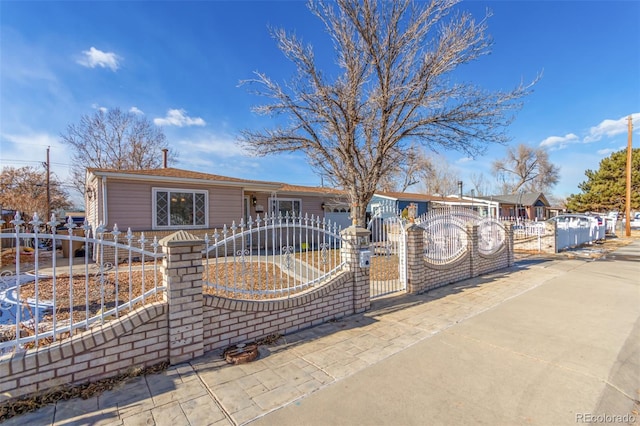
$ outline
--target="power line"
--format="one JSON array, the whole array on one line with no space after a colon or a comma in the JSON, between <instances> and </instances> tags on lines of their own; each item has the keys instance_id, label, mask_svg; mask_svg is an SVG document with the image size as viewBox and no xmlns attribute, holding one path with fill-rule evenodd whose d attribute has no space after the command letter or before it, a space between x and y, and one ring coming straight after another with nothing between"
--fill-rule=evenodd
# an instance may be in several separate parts
<instances>
[{"instance_id":1,"label":"power line","mask_svg":"<svg viewBox=\"0 0 640 426\"><path fill-rule=\"evenodd\" d=\"M0 159L0 163L14 163L12 162L21 163L42 163L42 161L34 160L29 160L9 159ZM67 163L52 162L49 164L53 165L66 166L72 166L71 164Z\"/></svg>"},{"instance_id":2,"label":"power line","mask_svg":"<svg viewBox=\"0 0 640 426\"><path fill-rule=\"evenodd\" d=\"M22 163L41 163L41 161L37 160L27 160L9 159L0 159L0 163L7 163L11 162Z\"/></svg>"}]
</instances>

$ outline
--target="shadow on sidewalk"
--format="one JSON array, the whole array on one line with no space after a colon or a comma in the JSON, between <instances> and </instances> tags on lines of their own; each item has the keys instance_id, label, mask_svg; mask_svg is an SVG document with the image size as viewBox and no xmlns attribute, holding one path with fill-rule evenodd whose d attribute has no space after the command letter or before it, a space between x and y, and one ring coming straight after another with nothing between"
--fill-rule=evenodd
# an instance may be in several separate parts
<instances>
[{"instance_id":1,"label":"shadow on sidewalk","mask_svg":"<svg viewBox=\"0 0 640 426\"><path fill-rule=\"evenodd\" d=\"M439 287L415 294L404 294L397 296L393 296L373 301L371 304L371 308L367 313L368 315L379 316L389 314L453 295L489 284L505 278L511 274L518 271L525 270L533 266L537 266L553 260L540 257L530 257L518 261L511 267L478 276L461 281L443 285Z\"/></svg>"},{"instance_id":2,"label":"shadow on sidewalk","mask_svg":"<svg viewBox=\"0 0 640 426\"><path fill-rule=\"evenodd\" d=\"M511 274L554 260L540 257L532 257L520 260L511 267L458 282L445 285L422 293L393 295L372 301L370 309L363 313L338 318L288 334L280 336L272 343L260 345L260 355L258 359L263 359L275 354L291 349L301 344L312 342L327 336L364 327L377 322L383 316L424 304L448 296L484 286L505 278ZM217 358L221 361L208 366L218 368L227 365L222 359L223 348L207 352L203 358L210 360ZM349 333L345 333L345 339L349 338Z\"/></svg>"}]
</instances>

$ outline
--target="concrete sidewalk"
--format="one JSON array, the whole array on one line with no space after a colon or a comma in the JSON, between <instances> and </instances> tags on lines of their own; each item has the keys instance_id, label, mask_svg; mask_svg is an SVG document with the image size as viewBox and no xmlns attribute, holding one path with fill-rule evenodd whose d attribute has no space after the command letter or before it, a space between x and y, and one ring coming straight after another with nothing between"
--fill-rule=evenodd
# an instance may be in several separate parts
<instances>
[{"instance_id":1,"label":"concrete sidewalk","mask_svg":"<svg viewBox=\"0 0 640 426\"><path fill-rule=\"evenodd\" d=\"M238 367L225 364L219 351L158 374L132 379L114 390L90 399L64 401L9 420L3 424L203 425L208 424L323 425L472 424L571 424L597 420L633 420L639 425L640 395L640 240L597 261L572 259L549 260L532 258L518 262L514 268L458 283L417 296L405 296L376 301L368 312L283 337L276 345L260 347L260 359Z\"/></svg>"}]
</instances>

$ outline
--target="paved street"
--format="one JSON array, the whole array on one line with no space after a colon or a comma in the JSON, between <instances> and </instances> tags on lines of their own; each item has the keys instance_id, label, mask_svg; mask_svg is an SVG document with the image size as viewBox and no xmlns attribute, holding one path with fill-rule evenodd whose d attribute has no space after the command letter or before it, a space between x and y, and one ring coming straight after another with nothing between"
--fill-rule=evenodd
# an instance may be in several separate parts
<instances>
[{"instance_id":1,"label":"paved street","mask_svg":"<svg viewBox=\"0 0 640 426\"><path fill-rule=\"evenodd\" d=\"M640 424L640 278L640 240L598 260L558 258L551 260L532 257L507 270L451 285L422 295L391 298L375 302L371 311L283 337L276 345L261 346L261 358L247 365L229 366L220 359L220 352L209 354L191 363L175 366L163 373L132 379L119 388L90 399L65 401L10 420L4 424L203 425L207 424L296 425L434 425L479 424L504 425L573 425L587 422Z\"/></svg>"}]
</instances>

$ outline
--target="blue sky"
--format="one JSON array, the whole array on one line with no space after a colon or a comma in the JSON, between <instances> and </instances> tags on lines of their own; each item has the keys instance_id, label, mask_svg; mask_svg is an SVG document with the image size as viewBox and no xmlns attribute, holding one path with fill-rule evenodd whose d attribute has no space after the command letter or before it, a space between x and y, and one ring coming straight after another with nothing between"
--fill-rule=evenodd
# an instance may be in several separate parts
<instances>
[{"instance_id":1,"label":"blue sky","mask_svg":"<svg viewBox=\"0 0 640 426\"><path fill-rule=\"evenodd\" d=\"M180 158L175 167L243 178L285 182L303 185L320 185L320 177L312 172L301 155L286 155L257 158L241 150L236 141L240 130L270 127L271 119L255 115L250 108L266 100L237 85L258 70L281 82L293 75L293 67L276 48L267 26L281 27L295 32L316 48L319 58L331 66L331 50L319 21L306 8L305 1L0 1L0 166L39 165L45 158L47 145L51 147L52 170L63 179L67 177L70 161L67 147L60 143L60 134L84 114L93 114L97 108L119 108L143 114L161 127ZM586 169L597 169L600 160L627 145L627 117L633 113L635 147L640 133L640 1L484 1L464 1L458 6L481 18L488 7L493 13L488 24L494 43L491 54L456 71L455 77L489 89L510 89L543 75L508 130L513 145L521 143L547 147L552 161L561 167L561 180L552 193L560 198L576 192ZM491 160L505 156L505 146L494 146L483 156L472 160L457 152L442 152L464 181L482 172L489 181Z\"/></svg>"}]
</instances>

